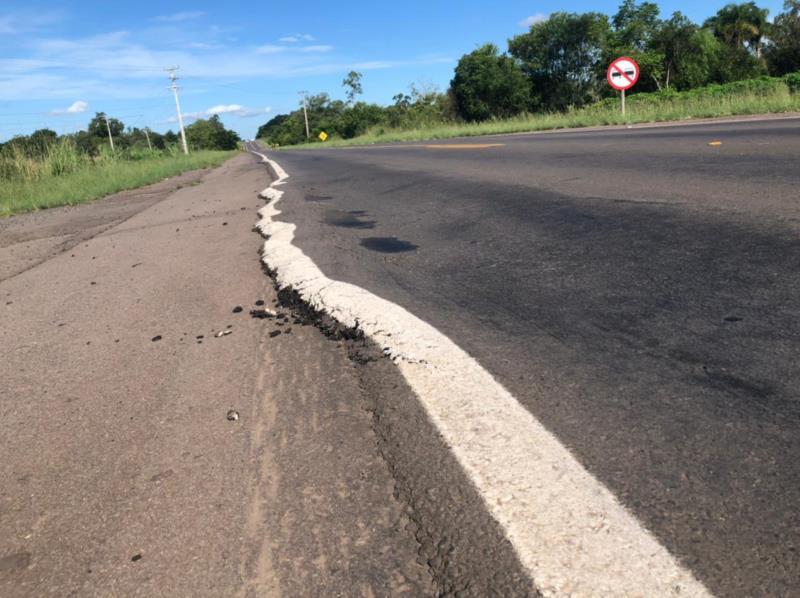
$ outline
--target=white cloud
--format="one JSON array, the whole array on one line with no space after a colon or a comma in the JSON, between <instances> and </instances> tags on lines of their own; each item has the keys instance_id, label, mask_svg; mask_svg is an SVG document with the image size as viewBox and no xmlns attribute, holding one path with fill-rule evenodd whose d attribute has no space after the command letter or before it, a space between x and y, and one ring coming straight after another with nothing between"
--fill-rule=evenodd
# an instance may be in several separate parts
<instances>
[{"instance_id":1,"label":"white cloud","mask_svg":"<svg viewBox=\"0 0 800 598\"><path fill-rule=\"evenodd\" d=\"M535 24L543 22L548 20L549 16L542 13L538 13L527 17L519 22L520 27L529 28Z\"/></svg>"},{"instance_id":2,"label":"white cloud","mask_svg":"<svg viewBox=\"0 0 800 598\"><path fill-rule=\"evenodd\" d=\"M255 48L255 52L258 54L272 54L284 52L287 48L283 46L272 45L268 45L270 44L261 46Z\"/></svg>"},{"instance_id":3,"label":"white cloud","mask_svg":"<svg viewBox=\"0 0 800 598\"><path fill-rule=\"evenodd\" d=\"M287 43L296 43L301 41L305 41L309 42L311 41L315 41L315 37L309 34L294 34L292 35L286 36L279 39L280 42Z\"/></svg>"},{"instance_id":4,"label":"white cloud","mask_svg":"<svg viewBox=\"0 0 800 598\"><path fill-rule=\"evenodd\" d=\"M206 79L222 82L232 79L253 80L268 78L289 78L342 73L351 70L385 69L452 61L448 58L421 56L403 61L337 61L331 59L330 46L302 45L274 45L232 48L228 46L212 51L208 48L193 48L188 44L166 44L159 38L152 39L135 32L113 31L85 37L33 37L26 41L23 54L0 58L0 101L29 101L33 99L63 102L67 105L77 98L92 98L93 102L110 99L138 99L164 96L166 81L165 65L180 65L179 77L186 93L208 92L199 80ZM215 39L201 40L212 44Z\"/></svg>"},{"instance_id":5,"label":"white cloud","mask_svg":"<svg viewBox=\"0 0 800 598\"><path fill-rule=\"evenodd\" d=\"M333 46L327 45L312 45L310 46L305 46L300 49L301 52L314 53L324 53L333 50Z\"/></svg>"},{"instance_id":6,"label":"white cloud","mask_svg":"<svg viewBox=\"0 0 800 598\"><path fill-rule=\"evenodd\" d=\"M32 32L59 21L63 18L61 13L57 11L26 11L18 13L0 15L0 35L15 35Z\"/></svg>"},{"instance_id":7,"label":"white cloud","mask_svg":"<svg viewBox=\"0 0 800 598\"><path fill-rule=\"evenodd\" d=\"M89 107L88 102L82 101L76 101L66 109L68 113L82 113L87 111Z\"/></svg>"},{"instance_id":8,"label":"white cloud","mask_svg":"<svg viewBox=\"0 0 800 598\"><path fill-rule=\"evenodd\" d=\"M187 45L188 48L202 50L218 50L226 47L222 44L211 43L201 42L189 42Z\"/></svg>"},{"instance_id":9,"label":"white cloud","mask_svg":"<svg viewBox=\"0 0 800 598\"><path fill-rule=\"evenodd\" d=\"M206 13L202 11L185 11L167 15L161 15L154 18L154 20L161 22L180 22L199 18L205 15Z\"/></svg>"},{"instance_id":10,"label":"white cloud","mask_svg":"<svg viewBox=\"0 0 800 598\"><path fill-rule=\"evenodd\" d=\"M88 110L89 106L88 102L80 100L78 100L65 109L57 109L50 112L55 115L72 114L76 114L85 112Z\"/></svg>"},{"instance_id":11,"label":"white cloud","mask_svg":"<svg viewBox=\"0 0 800 598\"><path fill-rule=\"evenodd\" d=\"M190 112L183 115L188 120L195 120L216 115L229 114L242 118L249 118L262 115L271 111L270 107L256 109L248 108L238 104L223 105L225 104L211 107L204 111L198 112Z\"/></svg>"}]
</instances>

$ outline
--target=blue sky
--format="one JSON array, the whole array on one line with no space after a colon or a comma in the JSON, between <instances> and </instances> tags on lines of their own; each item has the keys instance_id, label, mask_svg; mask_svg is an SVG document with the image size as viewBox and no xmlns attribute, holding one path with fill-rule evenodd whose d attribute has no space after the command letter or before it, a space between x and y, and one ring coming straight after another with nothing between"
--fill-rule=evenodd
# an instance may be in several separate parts
<instances>
[{"instance_id":1,"label":"blue sky","mask_svg":"<svg viewBox=\"0 0 800 598\"><path fill-rule=\"evenodd\" d=\"M0 140L46 126L62 133L83 128L95 111L104 111L130 125L161 131L176 127L174 106L164 66L180 66L182 109L191 119L218 112L226 124L247 138L273 115L296 108L300 89L343 97L342 80L349 69L363 72L364 100L385 103L414 83L446 89L459 56L490 40L505 48L507 38L525 31L524 24L556 11L583 12L592 10L614 14L619 1L549 0L536 2L513 0L499 2L415 0L401 2L353 1L260 2L237 0L186 3L143 0L136 2L46 2L4 0L0 9ZM699 23L725 2L660 1L663 16L679 10ZM758 1L774 15L781 10L782 0Z\"/></svg>"}]
</instances>

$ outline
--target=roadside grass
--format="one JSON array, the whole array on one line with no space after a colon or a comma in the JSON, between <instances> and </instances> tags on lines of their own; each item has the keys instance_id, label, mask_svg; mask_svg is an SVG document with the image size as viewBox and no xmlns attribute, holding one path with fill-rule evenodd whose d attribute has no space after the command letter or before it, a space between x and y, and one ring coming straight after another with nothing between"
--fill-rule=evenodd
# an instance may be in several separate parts
<instances>
[{"instance_id":1,"label":"roadside grass","mask_svg":"<svg viewBox=\"0 0 800 598\"><path fill-rule=\"evenodd\" d=\"M394 142L431 140L494 134L515 133L598 126L677 121L704 118L794 112L800 111L800 77L796 74L781 79L765 78L722 85L715 85L683 92L661 92L636 94L628 97L625 117L621 114L619 98L610 98L589 106L560 113L527 114L505 120L491 120L478 123L443 123L415 129L394 129L383 127L374 127L362 135L351 139L330 139L323 143L319 142L286 147L277 149L313 149Z\"/></svg>"},{"instance_id":2,"label":"roadside grass","mask_svg":"<svg viewBox=\"0 0 800 598\"><path fill-rule=\"evenodd\" d=\"M131 189L159 181L186 171L219 165L237 152L231 151L199 151L186 155L179 153L144 153L133 159L105 159L90 161L78 159L68 151L55 150L56 154L43 161L24 160L17 156L16 164L5 164L8 169L16 169L16 176L0 176L0 217L45 208L82 203L124 190Z\"/></svg>"}]
</instances>

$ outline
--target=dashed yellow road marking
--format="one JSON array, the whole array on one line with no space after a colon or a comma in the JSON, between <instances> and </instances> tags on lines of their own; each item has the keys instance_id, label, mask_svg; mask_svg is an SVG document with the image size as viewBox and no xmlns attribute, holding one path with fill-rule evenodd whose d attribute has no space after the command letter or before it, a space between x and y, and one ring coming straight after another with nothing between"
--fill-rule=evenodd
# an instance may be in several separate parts
<instances>
[{"instance_id":1,"label":"dashed yellow road marking","mask_svg":"<svg viewBox=\"0 0 800 598\"><path fill-rule=\"evenodd\" d=\"M707 144L710 146L721 146L723 142L719 141L712 141Z\"/></svg>"}]
</instances>

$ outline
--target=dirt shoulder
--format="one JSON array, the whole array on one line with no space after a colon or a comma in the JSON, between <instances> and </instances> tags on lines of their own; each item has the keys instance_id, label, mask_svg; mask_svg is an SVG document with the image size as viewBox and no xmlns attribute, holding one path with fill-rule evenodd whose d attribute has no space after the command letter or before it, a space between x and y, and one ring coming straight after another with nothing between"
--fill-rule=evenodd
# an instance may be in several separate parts
<instances>
[{"instance_id":1,"label":"dirt shoulder","mask_svg":"<svg viewBox=\"0 0 800 598\"><path fill-rule=\"evenodd\" d=\"M376 595L431 595L433 590L406 506L394 496L394 481L380 454L357 375L342 346L292 319L254 319L248 314L258 300L274 306L275 294L259 263L260 237L251 230L262 202L256 194L270 182L266 170L251 157L242 154L212 172L186 174L153 186L75 208L48 210L0 221L0 327L2 334L0 421L0 596L79 595L83 596Z\"/></svg>"}]
</instances>

